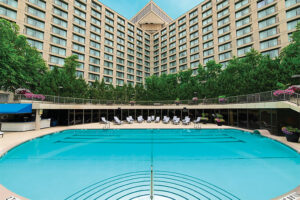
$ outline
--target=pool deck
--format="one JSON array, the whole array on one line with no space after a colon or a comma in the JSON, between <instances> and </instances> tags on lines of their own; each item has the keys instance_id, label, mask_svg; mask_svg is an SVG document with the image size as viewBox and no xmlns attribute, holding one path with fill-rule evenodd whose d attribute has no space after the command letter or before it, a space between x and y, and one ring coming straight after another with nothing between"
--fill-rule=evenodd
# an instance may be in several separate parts
<instances>
[{"instance_id":1,"label":"pool deck","mask_svg":"<svg viewBox=\"0 0 300 200\"><path fill-rule=\"evenodd\" d=\"M90 124L86 124L70 126L56 127L49 128L40 130L29 131L25 132L6 132L3 138L0 138L0 157L7 153L11 149L27 141L29 141L35 138L61 131L71 129L103 129L105 125L97 123ZM158 123L140 123L116 125L111 123L109 129L193 129L195 128L194 124L187 125L183 125L163 124L162 122ZM292 148L300 154L300 143L291 143L286 141L285 137L281 137L272 135L266 130L258 130L262 135L280 142ZM1 185L0 186L0 200L5 200L11 196L19 198L21 200L28 200L8 190ZM238 128L229 126L218 126L214 124L201 124L200 127L202 129L237 129L252 132L251 130ZM280 200L284 197L293 193L296 193L300 195L300 186L292 191L280 197L273 199L276 200Z\"/></svg>"}]
</instances>

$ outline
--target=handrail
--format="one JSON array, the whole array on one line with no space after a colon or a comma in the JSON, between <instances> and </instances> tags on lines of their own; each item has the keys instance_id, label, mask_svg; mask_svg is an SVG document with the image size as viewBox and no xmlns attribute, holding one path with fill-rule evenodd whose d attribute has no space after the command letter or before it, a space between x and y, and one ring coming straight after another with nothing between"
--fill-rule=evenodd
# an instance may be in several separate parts
<instances>
[{"instance_id":1,"label":"handrail","mask_svg":"<svg viewBox=\"0 0 300 200\"><path fill-rule=\"evenodd\" d=\"M287 95L285 94L277 96L273 95L275 91L270 91L266 92L243 95L227 97L221 101L219 98L210 98L206 99L206 98L195 101L191 100L180 100L179 104L188 105L195 105L202 104L206 105L217 104L234 104L253 103L268 102L287 101L300 106L300 94L295 93L291 95ZM28 101L34 103L34 102L45 103L71 104L83 104L106 105L127 105L132 103L132 105L166 105L175 104L175 100L168 100L146 101L137 101L133 103L129 101L121 100L110 100L92 99L88 99L68 97L61 97L57 96L45 95L45 99L35 99L34 97L28 98L21 94L14 94L14 102Z\"/></svg>"}]
</instances>

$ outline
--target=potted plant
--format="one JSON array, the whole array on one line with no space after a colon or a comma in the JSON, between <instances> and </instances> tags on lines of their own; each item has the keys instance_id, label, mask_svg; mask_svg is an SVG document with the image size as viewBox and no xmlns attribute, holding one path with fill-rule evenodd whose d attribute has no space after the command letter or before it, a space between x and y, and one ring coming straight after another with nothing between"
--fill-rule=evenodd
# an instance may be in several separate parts
<instances>
[{"instance_id":1,"label":"potted plant","mask_svg":"<svg viewBox=\"0 0 300 200\"><path fill-rule=\"evenodd\" d=\"M175 103L177 105L181 104L180 103L180 99L178 98L176 98Z\"/></svg>"},{"instance_id":2,"label":"potted plant","mask_svg":"<svg viewBox=\"0 0 300 200\"><path fill-rule=\"evenodd\" d=\"M225 96L219 96L219 103L226 103L227 100Z\"/></svg>"},{"instance_id":3,"label":"potted plant","mask_svg":"<svg viewBox=\"0 0 300 200\"><path fill-rule=\"evenodd\" d=\"M225 121L223 118L217 118L219 117L215 118L215 122L216 122L218 126L222 126Z\"/></svg>"},{"instance_id":4,"label":"potted plant","mask_svg":"<svg viewBox=\"0 0 300 200\"><path fill-rule=\"evenodd\" d=\"M287 141L291 142L295 142L298 143L299 139L300 130L296 128L290 127L282 127L282 132L285 134Z\"/></svg>"},{"instance_id":5,"label":"potted plant","mask_svg":"<svg viewBox=\"0 0 300 200\"><path fill-rule=\"evenodd\" d=\"M136 102L137 101L131 100L130 102L131 106L135 106L134 105Z\"/></svg>"},{"instance_id":6,"label":"potted plant","mask_svg":"<svg viewBox=\"0 0 300 200\"><path fill-rule=\"evenodd\" d=\"M207 118L208 114L206 113L202 113L201 122L202 120L203 124L206 124L208 121L208 116Z\"/></svg>"}]
</instances>

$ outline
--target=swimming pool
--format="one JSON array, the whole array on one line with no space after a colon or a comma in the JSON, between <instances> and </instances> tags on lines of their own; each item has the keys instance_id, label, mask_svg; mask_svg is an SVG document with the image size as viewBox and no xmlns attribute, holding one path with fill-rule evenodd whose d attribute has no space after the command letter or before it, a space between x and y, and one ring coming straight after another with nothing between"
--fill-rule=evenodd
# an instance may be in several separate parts
<instances>
[{"instance_id":1,"label":"swimming pool","mask_svg":"<svg viewBox=\"0 0 300 200\"><path fill-rule=\"evenodd\" d=\"M222 199L245 200L264 200L276 197L294 188L300 184L300 156L290 148L270 139L257 135L233 129L223 130L188 130L175 129L153 130L146 130L69 130L35 139L25 143L13 149L0 159L0 184L17 193L32 200L70 200L111 199L134 200L149 199L151 184L152 179L155 199L164 200ZM151 180L151 165L153 176Z\"/></svg>"}]
</instances>

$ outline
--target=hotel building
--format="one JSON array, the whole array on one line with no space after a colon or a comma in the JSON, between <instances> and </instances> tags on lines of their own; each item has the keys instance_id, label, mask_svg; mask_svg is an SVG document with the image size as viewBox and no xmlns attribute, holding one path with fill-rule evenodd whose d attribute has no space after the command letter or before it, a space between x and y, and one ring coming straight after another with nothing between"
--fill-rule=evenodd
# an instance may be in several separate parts
<instances>
[{"instance_id":1,"label":"hotel building","mask_svg":"<svg viewBox=\"0 0 300 200\"><path fill-rule=\"evenodd\" d=\"M295 30L296 25L300 20L300 0L206 0L173 21L170 17L151 0L148 4L130 20L124 17L96 0L9 0L0 0L0 17L17 23L20 27L20 33L28 36L28 42L40 51L50 68L55 65L60 66L64 64L64 58L73 54L78 55L80 64L77 70L77 76L81 76L89 82L103 79L107 83L117 85L143 83L147 76L175 73L191 68L196 75L199 64L205 65L209 60L213 60L225 66L233 56L241 57L252 48L274 57L279 55L279 51L289 43L291 33Z\"/></svg>"}]
</instances>

